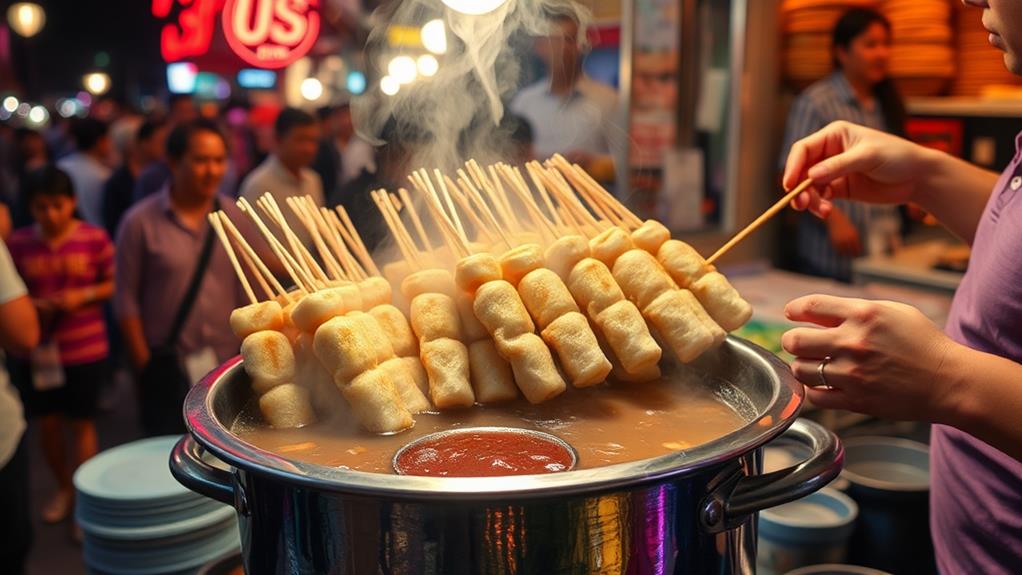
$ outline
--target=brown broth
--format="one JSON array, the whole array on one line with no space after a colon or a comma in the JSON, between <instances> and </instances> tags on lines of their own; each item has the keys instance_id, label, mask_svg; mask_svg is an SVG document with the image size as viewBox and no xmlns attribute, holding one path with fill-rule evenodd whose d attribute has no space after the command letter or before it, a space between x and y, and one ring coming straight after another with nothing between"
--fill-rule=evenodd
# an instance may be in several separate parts
<instances>
[{"instance_id":1,"label":"brown broth","mask_svg":"<svg viewBox=\"0 0 1022 575\"><path fill-rule=\"evenodd\" d=\"M346 413L303 429L277 430L263 426L252 401L240 414L232 429L241 439L255 446L291 459L333 467L343 467L371 472L392 473L391 460L396 451L408 442L433 432L459 427L500 426L540 430L558 436L573 446L578 452L578 469L584 469L654 457L693 447L720 437L741 427L747 422L722 397L745 399L740 392L723 384L718 388L695 378L666 378L659 381L635 385L613 383L580 390L571 388L563 395L541 405L531 405L523 400L505 405L474 408L436 414L417 414L414 428L395 435L382 436L365 433Z\"/></svg>"}]
</instances>

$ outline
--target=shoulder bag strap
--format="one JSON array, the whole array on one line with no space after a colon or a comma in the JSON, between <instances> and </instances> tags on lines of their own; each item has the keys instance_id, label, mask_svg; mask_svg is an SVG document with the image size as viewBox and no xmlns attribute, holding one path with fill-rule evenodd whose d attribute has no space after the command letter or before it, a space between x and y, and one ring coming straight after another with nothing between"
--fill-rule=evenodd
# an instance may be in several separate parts
<instances>
[{"instance_id":1,"label":"shoulder bag strap","mask_svg":"<svg viewBox=\"0 0 1022 575\"><path fill-rule=\"evenodd\" d=\"M211 224L206 223L207 229L201 252L188 287L178 309L165 345L168 347L175 346L185 323L193 307L211 258L214 242L214 235ZM214 202L213 211L219 211L220 205L218 197Z\"/></svg>"}]
</instances>

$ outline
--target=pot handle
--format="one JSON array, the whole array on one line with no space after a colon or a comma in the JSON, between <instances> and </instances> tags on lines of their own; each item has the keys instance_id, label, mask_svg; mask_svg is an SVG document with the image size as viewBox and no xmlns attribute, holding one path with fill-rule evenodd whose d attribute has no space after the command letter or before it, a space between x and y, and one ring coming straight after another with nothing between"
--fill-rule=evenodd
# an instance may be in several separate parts
<instances>
[{"instance_id":1,"label":"pot handle","mask_svg":"<svg viewBox=\"0 0 1022 575\"><path fill-rule=\"evenodd\" d=\"M175 479L186 487L202 495L229 505L234 506L235 502L235 496L232 477L229 472L212 466L202 459L203 450L190 434L186 434L177 443L172 450L169 463L170 470Z\"/></svg>"},{"instance_id":2,"label":"pot handle","mask_svg":"<svg viewBox=\"0 0 1022 575\"><path fill-rule=\"evenodd\" d=\"M783 435L787 439L801 443L811 450L812 454L808 459L794 466L769 473L751 476L740 475L714 490L701 507L701 521L704 528L713 533L735 528L756 512L796 500L815 492L829 483L841 472L844 456L844 449L836 435L815 422L798 418Z\"/></svg>"}]
</instances>

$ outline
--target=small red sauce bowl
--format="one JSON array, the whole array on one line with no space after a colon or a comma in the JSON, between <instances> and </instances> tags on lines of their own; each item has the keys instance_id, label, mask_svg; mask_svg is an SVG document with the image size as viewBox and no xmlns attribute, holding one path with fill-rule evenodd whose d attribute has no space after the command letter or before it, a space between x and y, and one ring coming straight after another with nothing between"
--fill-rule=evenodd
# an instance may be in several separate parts
<instances>
[{"instance_id":1,"label":"small red sauce bowl","mask_svg":"<svg viewBox=\"0 0 1022 575\"><path fill-rule=\"evenodd\" d=\"M407 444L397 451L393 458L393 469L401 475L444 477L489 477L557 473L574 469L577 464L577 452L565 441L551 434L533 430L502 427L474 427L450 430L429 434Z\"/></svg>"}]
</instances>

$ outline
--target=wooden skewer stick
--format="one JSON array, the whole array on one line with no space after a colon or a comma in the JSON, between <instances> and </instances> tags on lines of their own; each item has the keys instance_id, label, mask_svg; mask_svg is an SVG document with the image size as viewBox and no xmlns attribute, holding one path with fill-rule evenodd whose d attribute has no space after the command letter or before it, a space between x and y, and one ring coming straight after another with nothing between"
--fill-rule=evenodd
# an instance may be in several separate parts
<instances>
[{"instance_id":1,"label":"wooden skewer stick","mask_svg":"<svg viewBox=\"0 0 1022 575\"><path fill-rule=\"evenodd\" d=\"M413 173L409 177L415 187L422 195L438 229L439 229L444 240L453 253L457 253L456 245L458 242L457 231L445 213L439 199L435 191L423 177L425 170L421 170L421 173ZM433 213L435 207L443 217L437 220L436 214ZM440 222L447 222L451 226L445 226Z\"/></svg>"},{"instance_id":2,"label":"wooden skewer stick","mask_svg":"<svg viewBox=\"0 0 1022 575\"><path fill-rule=\"evenodd\" d=\"M502 174L505 178L513 191L526 208L530 218L545 241L552 242L556 239L557 233L552 229L551 225L542 214L532 199L526 184L522 178L520 173L516 173L510 166L502 166Z\"/></svg>"},{"instance_id":3,"label":"wooden skewer stick","mask_svg":"<svg viewBox=\"0 0 1022 575\"><path fill-rule=\"evenodd\" d=\"M537 172L537 168L543 170L537 162L531 162L526 165L526 170L529 174L540 196L551 215L553 222L560 228L564 226L564 222L561 220L560 216L555 208L548 191L545 186L544 181Z\"/></svg>"},{"instance_id":4,"label":"wooden skewer stick","mask_svg":"<svg viewBox=\"0 0 1022 575\"><path fill-rule=\"evenodd\" d=\"M705 261L707 265L711 265L723 255L773 216L782 210L797 196L810 186L812 182L812 179L807 179L794 188L757 218L734 236Z\"/></svg>"},{"instance_id":5,"label":"wooden skewer stick","mask_svg":"<svg viewBox=\"0 0 1022 575\"><path fill-rule=\"evenodd\" d=\"M224 230L222 223L215 213L209 213L208 218L209 222L222 244L246 294L249 298L251 304L257 304L258 300L240 264L232 246Z\"/></svg>"},{"instance_id":6,"label":"wooden skewer stick","mask_svg":"<svg viewBox=\"0 0 1022 575\"><path fill-rule=\"evenodd\" d=\"M439 228L443 231L442 235L452 252L456 257L461 258L467 257L471 252L466 238L460 237L453 224L441 208L439 199L435 195L430 195L428 191L419 186L420 193L424 194L425 203L435 222Z\"/></svg>"},{"instance_id":7,"label":"wooden skewer stick","mask_svg":"<svg viewBox=\"0 0 1022 575\"><path fill-rule=\"evenodd\" d=\"M465 195L470 201L474 202L482 215L487 220L490 227L497 232L501 239L509 249L514 247L512 241L496 219L493 213L486 204L477 190L473 187L471 182L463 177L459 177L458 184L462 189Z\"/></svg>"},{"instance_id":8,"label":"wooden skewer stick","mask_svg":"<svg viewBox=\"0 0 1022 575\"><path fill-rule=\"evenodd\" d=\"M376 269L372 258L364 248L364 244L361 244L360 236L357 243L355 238L351 236L347 228L343 223L337 211L332 211L327 208L322 208L322 212L324 216L336 232L340 234L342 240L339 245L351 264L357 278L361 280L367 277L366 269L364 262L368 261L372 265L372 269ZM343 209L342 205L337 207Z\"/></svg>"},{"instance_id":9,"label":"wooden skewer stick","mask_svg":"<svg viewBox=\"0 0 1022 575\"><path fill-rule=\"evenodd\" d=\"M383 217L399 250L406 261L409 265L416 269L420 269L414 246L408 245L405 239L400 232L391 213L392 207L387 199L381 199L377 191L371 191L370 194L372 199L377 206ZM385 197L386 192L382 193Z\"/></svg>"},{"instance_id":10,"label":"wooden skewer stick","mask_svg":"<svg viewBox=\"0 0 1022 575\"><path fill-rule=\"evenodd\" d=\"M501 202L503 207L516 231L524 231L524 227L512 208L500 177L499 176L500 171L497 166L492 165L487 168L494 183L493 188L494 197Z\"/></svg>"},{"instance_id":11,"label":"wooden skewer stick","mask_svg":"<svg viewBox=\"0 0 1022 575\"><path fill-rule=\"evenodd\" d=\"M452 198L444 179L443 175L439 169L434 169L434 173L441 193L448 210L450 214L450 218L462 238L467 240L467 235L456 209L452 201ZM427 174L426 177L427 184L432 190L432 184Z\"/></svg>"},{"instance_id":12,"label":"wooden skewer stick","mask_svg":"<svg viewBox=\"0 0 1022 575\"><path fill-rule=\"evenodd\" d=\"M280 242L267 227L251 204L243 197L238 200L238 207L251 218L281 262L298 287L307 293L312 293L316 291L313 279L305 273Z\"/></svg>"},{"instance_id":13,"label":"wooden skewer stick","mask_svg":"<svg viewBox=\"0 0 1022 575\"><path fill-rule=\"evenodd\" d=\"M564 178L558 170L554 168L546 168L541 173L546 175L551 183L552 187L561 202L584 226L596 229L598 234L599 227L599 223L589 210L584 206L570 185Z\"/></svg>"},{"instance_id":14,"label":"wooden skewer stick","mask_svg":"<svg viewBox=\"0 0 1022 575\"><path fill-rule=\"evenodd\" d=\"M420 256L421 252L416 245L408 229L401 218L395 203L391 202L394 198L381 188L377 193L381 201L389 211L398 231L406 245L416 257Z\"/></svg>"},{"instance_id":15,"label":"wooden skewer stick","mask_svg":"<svg viewBox=\"0 0 1022 575\"><path fill-rule=\"evenodd\" d=\"M259 270L247 252L244 249L240 250L240 255L246 266L255 277L267 299L271 299L275 297L275 293L268 283L263 274ZM286 294L283 289L281 291Z\"/></svg>"},{"instance_id":16,"label":"wooden skewer stick","mask_svg":"<svg viewBox=\"0 0 1022 575\"><path fill-rule=\"evenodd\" d=\"M542 176L547 177L550 184L550 190L557 199L560 204L560 208L564 210L564 219L568 220L570 224L579 235L588 238L592 236L588 233L586 217L593 217L581 207L576 204L566 196L575 197L569 188L566 190L548 174L541 172Z\"/></svg>"},{"instance_id":17,"label":"wooden skewer stick","mask_svg":"<svg viewBox=\"0 0 1022 575\"><path fill-rule=\"evenodd\" d=\"M341 247L343 241L324 216L322 211L311 197L306 195L296 201L302 206L310 219L318 228L319 234L327 248L329 255L338 269L338 279L351 280L354 274L349 262L350 254L347 258Z\"/></svg>"},{"instance_id":18,"label":"wooden skewer stick","mask_svg":"<svg viewBox=\"0 0 1022 575\"><path fill-rule=\"evenodd\" d=\"M627 230L641 226L643 222L630 210L600 184L578 164L569 164L567 160L559 154L555 154L551 161L562 164L568 169L575 172L583 183L594 195L600 199L607 208L615 212L624 223L623 228Z\"/></svg>"},{"instance_id":19,"label":"wooden skewer stick","mask_svg":"<svg viewBox=\"0 0 1022 575\"><path fill-rule=\"evenodd\" d=\"M343 205L337 205L335 210L348 232L348 236L344 237L347 241L350 235L353 249L357 248L356 252L360 255L361 262L364 268L370 271L374 276L379 277L382 275L379 269L376 265L357 230Z\"/></svg>"},{"instance_id":20,"label":"wooden skewer stick","mask_svg":"<svg viewBox=\"0 0 1022 575\"><path fill-rule=\"evenodd\" d=\"M482 169L475 160L469 160L466 164L468 171L468 175L464 170L459 168L457 173L460 178L471 184L473 179L476 181L476 185L471 187L476 190L477 195L482 196L477 190L482 190L493 204L493 213L501 220L508 231L514 231L514 225L511 220L511 216L504 210L504 206L497 198L490 180Z\"/></svg>"},{"instance_id":21,"label":"wooden skewer stick","mask_svg":"<svg viewBox=\"0 0 1022 575\"><path fill-rule=\"evenodd\" d=\"M465 213L479 232L478 236L483 236L488 242L493 242L495 238L489 226L483 222L481 218L457 184L448 176L444 174L445 185L450 194Z\"/></svg>"},{"instance_id":22,"label":"wooden skewer stick","mask_svg":"<svg viewBox=\"0 0 1022 575\"><path fill-rule=\"evenodd\" d=\"M330 279L344 279L346 274L341 270L340 266L327 246L319 228L318 224L314 215L309 212L306 204L298 198L294 197L289 197L286 201L289 207L295 214L307 229L319 254L331 277Z\"/></svg>"},{"instance_id":23,"label":"wooden skewer stick","mask_svg":"<svg viewBox=\"0 0 1022 575\"><path fill-rule=\"evenodd\" d=\"M426 232L418 213L414 205L406 188L399 188L398 191L402 201L406 207L415 229L426 252L433 253L433 247Z\"/></svg>"},{"instance_id":24,"label":"wooden skewer stick","mask_svg":"<svg viewBox=\"0 0 1022 575\"><path fill-rule=\"evenodd\" d=\"M322 282L326 282L330 279L291 227L284 215L277 202L275 197L271 194L267 192L263 197L276 215L278 221L278 225L282 228L300 262L304 262L305 269L313 276Z\"/></svg>"},{"instance_id":25,"label":"wooden skewer stick","mask_svg":"<svg viewBox=\"0 0 1022 575\"><path fill-rule=\"evenodd\" d=\"M589 192L588 188L579 175L565 161L564 163L558 162L552 162L555 167L560 170L567 179L570 180L574 188L573 195L581 196L585 200L588 205L587 211L590 210L596 214L597 221L601 221L613 222L608 214L604 209L602 203L596 201ZM555 159L559 157L555 155Z\"/></svg>"},{"instance_id":26,"label":"wooden skewer stick","mask_svg":"<svg viewBox=\"0 0 1022 575\"><path fill-rule=\"evenodd\" d=\"M229 218L226 213L220 211L220 217L226 229L241 248L241 251L248 264L258 267L259 273L254 275L268 279L279 295L289 300L291 299L287 291L265 264ZM266 281L261 279L261 283Z\"/></svg>"},{"instance_id":27,"label":"wooden skewer stick","mask_svg":"<svg viewBox=\"0 0 1022 575\"><path fill-rule=\"evenodd\" d=\"M282 223L283 215L276 212L271 204L270 198L272 197L268 192L261 197L256 199L256 206L262 210L268 219L274 223L280 230L291 251L290 253L294 256L302 268L309 275L313 275L298 248L299 241L288 234L284 223Z\"/></svg>"}]
</instances>

